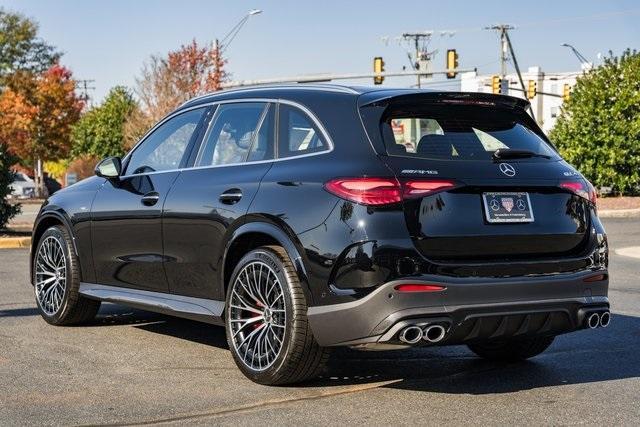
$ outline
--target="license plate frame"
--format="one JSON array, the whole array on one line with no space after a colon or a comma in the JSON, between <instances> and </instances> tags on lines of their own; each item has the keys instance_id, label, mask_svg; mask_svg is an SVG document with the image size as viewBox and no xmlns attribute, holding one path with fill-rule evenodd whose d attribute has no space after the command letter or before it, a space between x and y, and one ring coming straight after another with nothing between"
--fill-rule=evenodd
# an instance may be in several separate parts
<instances>
[{"instance_id":1,"label":"license plate frame","mask_svg":"<svg viewBox=\"0 0 640 427\"><path fill-rule=\"evenodd\" d=\"M485 218L488 223L504 224L505 223L529 223L534 222L534 215L532 206L528 192L483 192L482 197L485 214Z\"/></svg>"}]
</instances>

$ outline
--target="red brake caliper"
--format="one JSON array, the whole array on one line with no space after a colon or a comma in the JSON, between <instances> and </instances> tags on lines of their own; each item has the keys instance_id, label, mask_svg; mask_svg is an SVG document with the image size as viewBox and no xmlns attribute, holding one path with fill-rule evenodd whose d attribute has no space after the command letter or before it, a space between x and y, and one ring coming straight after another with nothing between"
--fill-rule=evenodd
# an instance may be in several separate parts
<instances>
[{"instance_id":1,"label":"red brake caliper","mask_svg":"<svg viewBox=\"0 0 640 427\"><path fill-rule=\"evenodd\" d=\"M258 328L262 325L263 322L257 321L253 323L253 328L254 330ZM264 306L261 302L256 300L256 304L259 308L263 308ZM251 318L254 318L260 317L263 315L256 315Z\"/></svg>"}]
</instances>

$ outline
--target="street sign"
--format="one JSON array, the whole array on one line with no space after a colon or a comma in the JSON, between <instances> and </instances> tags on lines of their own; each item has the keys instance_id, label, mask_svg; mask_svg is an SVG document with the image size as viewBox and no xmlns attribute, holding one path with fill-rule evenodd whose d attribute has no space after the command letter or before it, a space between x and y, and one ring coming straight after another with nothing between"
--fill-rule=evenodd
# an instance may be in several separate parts
<instances>
[{"instance_id":1,"label":"street sign","mask_svg":"<svg viewBox=\"0 0 640 427\"><path fill-rule=\"evenodd\" d=\"M69 172L71 173L67 173L65 177L66 186L69 186L75 184L77 181L77 174L73 172Z\"/></svg>"}]
</instances>

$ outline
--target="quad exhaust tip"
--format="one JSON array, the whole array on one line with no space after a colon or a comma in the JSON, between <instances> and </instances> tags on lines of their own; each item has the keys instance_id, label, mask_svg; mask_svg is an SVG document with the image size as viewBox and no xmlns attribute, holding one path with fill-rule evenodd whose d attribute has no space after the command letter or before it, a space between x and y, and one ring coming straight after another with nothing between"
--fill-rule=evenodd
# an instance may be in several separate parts
<instances>
[{"instance_id":1,"label":"quad exhaust tip","mask_svg":"<svg viewBox=\"0 0 640 427\"><path fill-rule=\"evenodd\" d=\"M409 326L403 329L400 333L399 338L401 342L408 344L415 344L419 342L423 337L423 331L420 327L413 325L414 326Z\"/></svg>"},{"instance_id":2,"label":"quad exhaust tip","mask_svg":"<svg viewBox=\"0 0 640 427\"><path fill-rule=\"evenodd\" d=\"M600 327L607 328L605 327L609 326L611 318L610 312L606 311L600 315Z\"/></svg>"},{"instance_id":3,"label":"quad exhaust tip","mask_svg":"<svg viewBox=\"0 0 640 427\"><path fill-rule=\"evenodd\" d=\"M441 325L435 324L437 325L431 325L425 328L423 336L423 339L431 343L437 343L441 341L445 338L446 333L446 329Z\"/></svg>"},{"instance_id":4,"label":"quad exhaust tip","mask_svg":"<svg viewBox=\"0 0 640 427\"><path fill-rule=\"evenodd\" d=\"M594 329L598 327L600 324L600 317L599 313L593 313L588 316L587 321L587 325L590 329Z\"/></svg>"}]
</instances>

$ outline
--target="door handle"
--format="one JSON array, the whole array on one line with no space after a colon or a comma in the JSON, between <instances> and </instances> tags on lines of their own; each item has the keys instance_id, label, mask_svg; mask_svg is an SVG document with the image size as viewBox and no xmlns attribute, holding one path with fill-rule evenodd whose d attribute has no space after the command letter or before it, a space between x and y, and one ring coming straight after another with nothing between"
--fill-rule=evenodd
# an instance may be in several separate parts
<instances>
[{"instance_id":1,"label":"door handle","mask_svg":"<svg viewBox=\"0 0 640 427\"><path fill-rule=\"evenodd\" d=\"M146 206L152 206L156 204L160 198L159 193L155 192L150 192L146 194L141 198L142 205L143 204Z\"/></svg>"},{"instance_id":2,"label":"door handle","mask_svg":"<svg viewBox=\"0 0 640 427\"><path fill-rule=\"evenodd\" d=\"M237 188L233 188L225 191L219 197L220 202L227 204L234 204L240 201L243 195L241 190Z\"/></svg>"}]
</instances>

